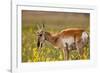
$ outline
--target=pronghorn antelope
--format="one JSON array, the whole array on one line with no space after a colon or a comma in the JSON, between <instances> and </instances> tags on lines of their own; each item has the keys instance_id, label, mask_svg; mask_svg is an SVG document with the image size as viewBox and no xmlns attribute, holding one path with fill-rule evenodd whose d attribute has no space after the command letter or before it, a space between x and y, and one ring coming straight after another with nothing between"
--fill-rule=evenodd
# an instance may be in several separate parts
<instances>
[{"instance_id":1,"label":"pronghorn antelope","mask_svg":"<svg viewBox=\"0 0 100 73\"><path fill-rule=\"evenodd\" d=\"M45 31L44 28L44 24L41 30L40 28L38 32L37 35L38 33L38 38L37 47L40 49L43 45L44 42L47 41L51 43L56 49L61 49L63 51L64 55L64 60L68 60L69 58L69 51L73 49L76 49L79 53L81 56L83 53L83 46L84 48L87 43L89 39L88 40L89 37L87 33L84 29L78 28L71 28L65 29L55 35L50 33L50 32Z\"/></svg>"}]
</instances>

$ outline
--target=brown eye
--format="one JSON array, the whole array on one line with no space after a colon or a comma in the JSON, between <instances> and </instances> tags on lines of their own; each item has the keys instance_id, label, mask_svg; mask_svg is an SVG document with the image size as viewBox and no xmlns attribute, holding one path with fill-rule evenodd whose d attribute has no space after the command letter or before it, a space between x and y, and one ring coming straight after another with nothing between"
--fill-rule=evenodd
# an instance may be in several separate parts
<instances>
[{"instance_id":1,"label":"brown eye","mask_svg":"<svg viewBox=\"0 0 100 73\"><path fill-rule=\"evenodd\" d=\"M39 35L42 36L42 34Z\"/></svg>"}]
</instances>

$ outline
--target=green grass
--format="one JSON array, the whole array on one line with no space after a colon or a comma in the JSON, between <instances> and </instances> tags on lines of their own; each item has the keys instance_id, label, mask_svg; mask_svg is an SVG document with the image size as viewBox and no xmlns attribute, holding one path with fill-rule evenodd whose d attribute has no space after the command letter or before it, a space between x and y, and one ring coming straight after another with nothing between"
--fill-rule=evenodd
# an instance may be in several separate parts
<instances>
[{"instance_id":1,"label":"green grass","mask_svg":"<svg viewBox=\"0 0 100 73\"><path fill-rule=\"evenodd\" d=\"M84 28L88 33L90 32L89 25L90 24L89 21L89 14L84 14L84 13L82 14L78 13L80 14L74 13L59 13L55 14L57 13L43 12L41 13L42 12L32 11L34 12L30 11L23 11L22 14L22 62L39 62L56 61L63 61L64 59L63 52L60 50L55 49L52 45L52 44L46 41L43 47L42 48L40 53L39 53L36 45L37 43L37 37L36 32L38 31L37 26L38 24L40 27L44 20L45 27L45 30L52 33L57 33L64 29L69 28L76 28L74 27L80 28ZM84 47L84 52L82 56L80 56L76 50L70 51L69 54L69 59L72 60L85 60L90 59L90 49L89 44L88 42L87 47ZM41 15L37 15L39 12L40 14Z\"/></svg>"}]
</instances>

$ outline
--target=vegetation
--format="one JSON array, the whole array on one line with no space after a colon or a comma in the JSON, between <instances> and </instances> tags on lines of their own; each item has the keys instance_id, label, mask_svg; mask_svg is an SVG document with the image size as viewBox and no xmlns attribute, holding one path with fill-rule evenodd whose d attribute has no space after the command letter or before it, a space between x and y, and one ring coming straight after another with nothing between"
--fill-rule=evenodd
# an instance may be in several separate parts
<instances>
[{"instance_id":1,"label":"vegetation","mask_svg":"<svg viewBox=\"0 0 100 73\"><path fill-rule=\"evenodd\" d=\"M23 12L22 10L22 62L42 62L46 61L44 62L51 61L63 61L64 59L63 52L60 50L58 50L52 46L52 44L46 41L41 50L41 52L38 52L37 45L37 37L36 32L38 31L37 26L37 25L41 26L42 23L44 23L46 28L45 27L46 31L52 32L50 33L55 33L59 32L64 29L69 28L77 27L78 28L84 28L89 34L89 14L83 13L67 13L59 12L61 13L50 12L32 11L28 11L24 10ZM89 42L85 48L84 46L84 52L82 56L80 56L76 50L73 50L69 52L69 56L70 60L86 60L90 58L90 51Z\"/></svg>"}]
</instances>

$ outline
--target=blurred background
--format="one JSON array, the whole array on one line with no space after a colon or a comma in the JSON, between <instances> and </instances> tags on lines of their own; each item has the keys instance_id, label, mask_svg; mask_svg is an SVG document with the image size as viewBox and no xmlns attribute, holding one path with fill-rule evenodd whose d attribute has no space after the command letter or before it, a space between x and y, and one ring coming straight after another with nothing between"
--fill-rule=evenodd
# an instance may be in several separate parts
<instances>
[{"instance_id":1,"label":"blurred background","mask_svg":"<svg viewBox=\"0 0 100 73\"><path fill-rule=\"evenodd\" d=\"M26 10L22 10L22 62L37 62L41 61L39 62L46 61L44 62L49 61L60 61L64 60L63 54L61 50L58 50L53 47L51 43L47 42L45 42L45 44L41 50L42 50L40 54L40 57L39 55L37 47L37 37L36 33L38 30L37 26L42 27L42 24L46 25L45 26L45 30L51 33L55 34L61 31L62 30L69 28L84 28L88 33L89 35L90 19L90 14L88 13L79 13L63 12L57 12L41 11L34 11ZM89 59L90 56L89 45L88 43L88 48L85 47L84 49L84 53L83 56L81 56L76 52L78 51L72 50L74 51L70 51L70 60L76 60L85 59Z\"/></svg>"}]
</instances>

